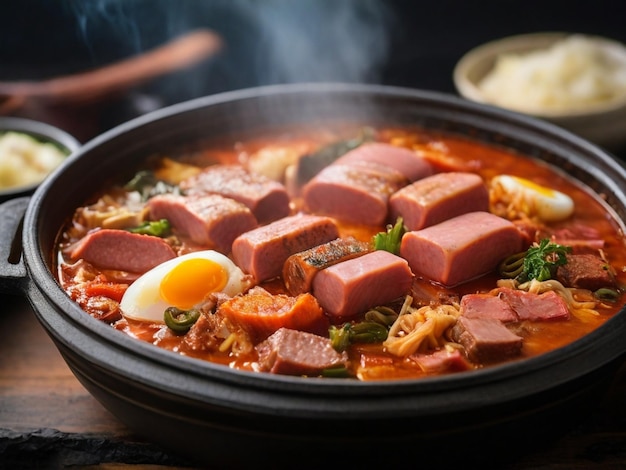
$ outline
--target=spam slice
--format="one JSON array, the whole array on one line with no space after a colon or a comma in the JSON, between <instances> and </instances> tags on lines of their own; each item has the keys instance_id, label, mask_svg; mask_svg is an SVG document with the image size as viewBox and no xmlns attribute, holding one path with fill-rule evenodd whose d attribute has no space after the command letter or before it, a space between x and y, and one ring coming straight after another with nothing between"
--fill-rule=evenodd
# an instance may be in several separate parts
<instances>
[{"instance_id":1,"label":"spam slice","mask_svg":"<svg viewBox=\"0 0 626 470\"><path fill-rule=\"evenodd\" d=\"M371 162L361 162L348 165L334 164L327 167L319 173L303 187L302 193L306 206L310 212L327 215L346 222L370 225L383 225L387 217L389 196L408 183L405 177L399 172L387 166Z\"/></svg>"},{"instance_id":2,"label":"spam slice","mask_svg":"<svg viewBox=\"0 0 626 470\"><path fill-rule=\"evenodd\" d=\"M483 211L489 211L489 196L488 191L481 177L475 173L463 172L446 172L426 177L402 188L391 196L389 200L389 214L391 220L397 220L398 216L403 218L405 226L410 230L419 230L425 227L436 224L448 219L468 212Z\"/></svg>"},{"instance_id":3,"label":"spam slice","mask_svg":"<svg viewBox=\"0 0 626 470\"><path fill-rule=\"evenodd\" d=\"M400 173L410 182L412 182L433 174L434 170L432 166L427 160L410 149L381 142L370 142L362 145L340 157L334 164L342 165L357 164L365 162L373 163L391 168Z\"/></svg>"},{"instance_id":4,"label":"spam slice","mask_svg":"<svg viewBox=\"0 0 626 470\"><path fill-rule=\"evenodd\" d=\"M477 211L461 215L421 230L407 232L401 241L400 255L407 260L412 271L417 275L449 287L464 283L494 270L503 259L523 249L523 238L521 233L512 222L487 212Z\"/></svg>"},{"instance_id":5,"label":"spam slice","mask_svg":"<svg viewBox=\"0 0 626 470\"><path fill-rule=\"evenodd\" d=\"M320 271L313 279L312 286L314 295L322 307L331 318L336 320L351 317L370 308L388 303L404 296L410 292L413 280L413 275L406 261L400 257L386 251L378 250L334 265Z\"/></svg>"},{"instance_id":6,"label":"spam slice","mask_svg":"<svg viewBox=\"0 0 626 470\"><path fill-rule=\"evenodd\" d=\"M264 224L286 216L290 213L289 198L286 188L280 183L260 174L250 173L242 165L211 165L200 172L182 181L179 186L184 190L186 195L197 195L216 194L239 201L250 209L259 223Z\"/></svg>"},{"instance_id":7,"label":"spam slice","mask_svg":"<svg viewBox=\"0 0 626 470\"><path fill-rule=\"evenodd\" d=\"M235 239L232 245L232 255L236 264L247 273L252 275L258 283L279 276L288 257L294 254L338 238L339 232L334 220L328 217L303 214L297 214L292 216L286 217L242 234Z\"/></svg>"}]
</instances>

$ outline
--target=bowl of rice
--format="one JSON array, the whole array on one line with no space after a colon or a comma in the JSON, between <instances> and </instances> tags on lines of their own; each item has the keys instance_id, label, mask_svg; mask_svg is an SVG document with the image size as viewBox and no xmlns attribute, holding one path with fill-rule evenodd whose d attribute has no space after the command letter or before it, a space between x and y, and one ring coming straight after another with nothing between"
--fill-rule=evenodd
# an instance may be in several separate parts
<instances>
[{"instance_id":1,"label":"bowl of rice","mask_svg":"<svg viewBox=\"0 0 626 470\"><path fill-rule=\"evenodd\" d=\"M10 199L31 194L42 181L53 171L62 164L66 157L81 146L73 136L59 128L46 123L28 119L12 117L0 117L0 202Z\"/></svg>"},{"instance_id":2,"label":"bowl of rice","mask_svg":"<svg viewBox=\"0 0 626 470\"><path fill-rule=\"evenodd\" d=\"M620 42L607 38L583 34L559 32L549 32L511 36L486 43L467 52L456 65L453 74L454 83L459 94L464 98L522 113L549 121L611 151L618 151L626 148L626 46Z\"/></svg>"}]
</instances>

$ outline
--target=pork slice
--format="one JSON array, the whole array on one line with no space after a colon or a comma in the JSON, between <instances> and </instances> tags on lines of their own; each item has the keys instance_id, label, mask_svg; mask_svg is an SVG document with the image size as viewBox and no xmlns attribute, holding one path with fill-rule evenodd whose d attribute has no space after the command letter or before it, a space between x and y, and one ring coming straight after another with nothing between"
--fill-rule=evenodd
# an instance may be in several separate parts
<instances>
[{"instance_id":1,"label":"pork slice","mask_svg":"<svg viewBox=\"0 0 626 470\"><path fill-rule=\"evenodd\" d=\"M432 226L416 231L408 231L401 240L400 255L407 260L412 271L417 275L449 287L463 283L493 271L504 258L520 251L523 244L523 237L513 223L490 213L477 211L461 215Z\"/></svg>"},{"instance_id":2,"label":"pork slice","mask_svg":"<svg viewBox=\"0 0 626 470\"><path fill-rule=\"evenodd\" d=\"M434 170L432 166L427 160L410 149L380 142L370 142L362 145L348 152L335 161L333 165L349 165L353 163L369 162L388 167L393 169L400 173L410 182L415 181L433 174Z\"/></svg>"},{"instance_id":3,"label":"pork slice","mask_svg":"<svg viewBox=\"0 0 626 470\"><path fill-rule=\"evenodd\" d=\"M319 303L329 316L335 321L351 317L370 308L387 304L410 293L413 275L406 261L398 256L382 250L378 250L363 255L357 258L341 262L322 270L313 278L312 291Z\"/></svg>"},{"instance_id":4,"label":"pork slice","mask_svg":"<svg viewBox=\"0 0 626 470\"><path fill-rule=\"evenodd\" d=\"M277 374L317 376L325 369L348 364L347 352L338 352L333 349L330 340L327 338L310 333L285 328L281 328L274 333L256 347L259 358L259 364L262 370Z\"/></svg>"},{"instance_id":5,"label":"pork slice","mask_svg":"<svg viewBox=\"0 0 626 470\"><path fill-rule=\"evenodd\" d=\"M74 246L70 254L72 260L82 259L99 268L137 273L143 273L164 262L176 257L176 253L168 243L159 237L132 233L124 230L112 229L100 229L89 233Z\"/></svg>"},{"instance_id":6,"label":"pork slice","mask_svg":"<svg viewBox=\"0 0 626 470\"><path fill-rule=\"evenodd\" d=\"M383 225L387 218L389 196L409 182L402 174L391 168L369 162L362 162L348 165L333 164L327 167L310 180L303 188L302 192L305 205L310 212L327 215L346 222L368 225Z\"/></svg>"},{"instance_id":7,"label":"pork slice","mask_svg":"<svg viewBox=\"0 0 626 470\"><path fill-rule=\"evenodd\" d=\"M199 173L181 182L180 186L186 195L199 195L216 194L233 199L242 203L250 209L259 223L264 224L289 215L290 211L290 200L286 188L282 184L263 175L249 172L241 165L214 165L206 168Z\"/></svg>"},{"instance_id":8,"label":"pork slice","mask_svg":"<svg viewBox=\"0 0 626 470\"><path fill-rule=\"evenodd\" d=\"M519 319L515 311L510 305L497 295L485 294L478 293L476 294L467 294L462 297L460 304L460 313L467 318L491 318L499 320L505 323L518 321Z\"/></svg>"},{"instance_id":9,"label":"pork slice","mask_svg":"<svg viewBox=\"0 0 626 470\"><path fill-rule=\"evenodd\" d=\"M468 212L483 211L489 211L489 196L488 191L481 177L477 174L464 172L450 172L446 173L439 173L419 180L401 189L392 195L389 200L389 219L395 221L398 217L402 217L405 225L409 230L418 230Z\"/></svg>"},{"instance_id":10,"label":"pork slice","mask_svg":"<svg viewBox=\"0 0 626 470\"><path fill-rule=\"evenodd\" d=\"M357 240L353 237L347 238L339 238L292 255L284 263L282 274L283 280L288 291L292 295L296 295L302 293L311 291L312 280L318 272L330 266L346 260L355 258L371 251L371 244Z\"/></svg>"},{"instance_id":11,"label":"pork slice","mask_svg":"<svg viewBox=\"0 0 626 470\"><path fill-rule=\"evenodd\" d=\"M553 291L548 291L541 294L537 294L515 289L505 288L498 289L498 296L510 305L520 320L540 321L551 320L567 320L571 317L568 306L563 298Z\"/></svg>"},{"instance_id":12,"label":"pork slice","mask_svg":"<svg viewBox=\"0 0 626 470\"><path fill-rule=\"evenodd\" d=\"M213 248L225 254L230 253L233 240L241 234L258 226L257 220L249 209L243 204L232 199L218 195L190 196L183 196L171 194L166 194L153 197L147 203L151 218L156 219L166 218L175 229L188 236L196 243Z\"/></svg>"},{"instance_id":13,"label":"pork slice","mask_svg":"<svg viewBox=\"0 0 626 470\"><path fill-rule=\"evenodd\" d=\"M460 316L455 325L451 330L451 338L460 344L465 348L468 358L475 362L485 362L500 361L504 358L509 358L514 357L520 354L523 344L523 339L509 330L501 321L491 318L468 318L464 316Z\"/></svg>"},{"instance_id":14,"label":"pork slice","mask_svg":"<svg viewBox=\"0 0 626 470\"><path fill-rule=\"evenodd\" d=\"M237 265L260 282L274 278L281 275L284 264L288 257L299 252L335 239L339 236L338 228L333 220L328 217L303 214L296 214L273 222L242 234L235 239L232 245L232 255Z\"/></svg>"},{"instance_id":15,"label":"pork slice","mask_svg":"<svg viewBox=\"0 0 626 470\"><path fill-rule=\"evenodd\" d=\"M568 287L572 287L592 290L593 291L605 287L611 288L616 286L615 280L611 273L610 266L598 255L588 253L586 254L570 254L566 255L567 263L558 267L556 273L556 279L564 285Z\"/></svg>"}]
</instances>

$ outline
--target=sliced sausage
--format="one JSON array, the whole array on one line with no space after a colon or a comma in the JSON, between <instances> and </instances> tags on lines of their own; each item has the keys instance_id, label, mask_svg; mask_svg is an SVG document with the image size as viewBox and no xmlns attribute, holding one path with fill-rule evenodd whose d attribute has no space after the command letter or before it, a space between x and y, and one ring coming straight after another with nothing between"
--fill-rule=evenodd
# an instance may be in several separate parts
<instances>
[{"instance_id":1,"label":"sliced sausage","mask_svg":"<svg viewBox=\"0 0 626 470\"><path fill-rule=\"evenodd\" d=\"M196 243L213 248L225 254L230 253L232 242L239 235L258 226L257 221L251 211L243 204L232 199L218 195L188 196L166 194L153 197L148 201L147 205L150 211L150 217L154 219L167 218L175 229L188 236Z\"/></svg>"},{"instance_id":2,"label":"sliced sausage","mask_svg":"<svg viewBox=\"0 0 626 470\"><path fill-rule=\"evenodd\" d=\"M400 255L407 260L413 272L430 280L449 287L457 285L478 277L494 270L501 261L508 256L521 251L523 243L522 235L512 222L487 212L471 212L453 218L432 226L416 231L408 231L401 240Z\"/></svg>"},{"instance_id":3,"label":"sliced sausage","mask_svg":"<svg viewBox=\"0 0 626 470\"><path fill-rule=\"evenodd\" d=\"M242 234L235 239L232 245L232 252L233 258L237 265L246 272L254 277L258 283L281 275L284 264L288 257L294 254L335 239L339 236L338 228L333 220L328 217L303 214L297 214L273 222Z\"/></svg>"},{"instance_id":4,"label":"sliced sausage","mask_svg":"<svg viewBox=\"0 0 626 470\"><path fill-rule=\"evenodd\" d=\"M284 328L281 328L256 347L259 358L259 364L262 370L277 374L317 376L325 369L348 364L348 357L346 352L338 352L334 350L328 338L306 332Z\"/></svg>"},{"instance_id":5,"label":"sliced sausage","mask_svg":"<svg viewBox=\"0 0 626 470\"><path fill-rule=\"evenodd\" d=\"M389 200L389 219L394 222L398 217L402 217L405 225L409 230L418 230L468 212L481 211L489 211L489 196L488 191L481 177L477 174L464 172L449 172L447 173L439 173L419 180L401 189L392 195Z\"/></svg>"},{"instance_id":6,"label":"sliced sausage","mask_svg":"<svg viewBox=\"0 0 626 470\"><path fill-rule=\"evenodd\" d=\"M335 165L349 165L355 163L369 162L388 167L393 169L400 173L410 182L415 181L433 174L434 170L431 164L425 159L410 149L380 142L373 142L364 144L348 152L334 162Z\"/></svg>"},{"instance_id":7,"label":"sliced sausage","mask_svg":"<svg viewBox=\"0 0 626 470\"><path fill-rule=\"evenodd\" d=\"M319 173L303 187L302 193L304 202L308 210L314 213L323 214L346 222L370 225L383 225L387 218L389 196L408 183L404 175L389 167L369 162L362 162L348 165L334 164L327 167Z\"/></svg>"},{"instance_id":8,"label":"sliced sausage","mask_svg":"<svg viewBox=\"0 0 626 470\"><path fill-rule=\"evenodd\" d=\"M353 259L336 264L321 271L314 277L312 285L312 292L322 307L331 317L331 321L351 317L370 308L387 304L410 293L413 275L406 261L398 256L382 250L377 250Z\"/></svg>"},{"instance_id":9,"label":"sliced sausage","mask_svg":"<svg viewBox=\"0 0 626 470\"><path fill-rule=\"evenodd\" d=\"M371 244L357 240L353 237L339 238L326 243L295 254L290 256L285 262L282 273L283 280L288 291L292 295L296 295L302 293L311 291L312 280L319 271L337 263L363 255L371 250Z\"/></svg>"},{"instance_id":10,"label":"sliced sausage","mask_svg":"<svg viewBox=\"0 0 626 470\"><path fill-rule=\"evenodd\" d=\"M181 182L180 186L186 195L195 195L218 194L233 199L242 203L250 209L260 224L264 224L289 215L290 211L290 200L286 188L282 184L263 175L249 172L241 165L214 165L206 168L201 172Z\"/></svg>"},{"instance_id":11,"label":"sliced sausage","mask_svg":"<svg viewBox=\"0 0 626 470\"><path fill-rule=\"evenodd\" d=\"M176 257L176 253L168 243L159 237L132 233L124 230L112 229L99 229L88 234L76 244L70 254L73 260L82 259L102 269L125 271L135 273L143 273L164 262Z\"/></svg>"}]
</instances>

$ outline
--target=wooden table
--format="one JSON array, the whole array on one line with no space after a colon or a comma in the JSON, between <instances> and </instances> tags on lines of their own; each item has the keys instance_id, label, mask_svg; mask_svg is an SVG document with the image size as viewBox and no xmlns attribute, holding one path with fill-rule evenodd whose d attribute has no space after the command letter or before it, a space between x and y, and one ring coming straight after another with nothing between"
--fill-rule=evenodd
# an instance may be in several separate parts
<instances>
[{"instance_id":1,"label":"wooden table","mask_svg":"<svg viewBox=\"0 0 626 470\"><path fill-rule=\"evenodd\" d=\"M2 310L0 317L0 468L61 468L73 466L96 469L123 468L194 468L193 464L178 456L168 454L132 433L93 398L74 377L38 321L27 301L17 296L0 295ZM594 405L594 412L585 418L569 433L543 449L531 451L521 459L506 466L505 470L538 469L626 469L626 361L615 377L605 396Z\"/></svg>"}]
</instances>

